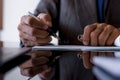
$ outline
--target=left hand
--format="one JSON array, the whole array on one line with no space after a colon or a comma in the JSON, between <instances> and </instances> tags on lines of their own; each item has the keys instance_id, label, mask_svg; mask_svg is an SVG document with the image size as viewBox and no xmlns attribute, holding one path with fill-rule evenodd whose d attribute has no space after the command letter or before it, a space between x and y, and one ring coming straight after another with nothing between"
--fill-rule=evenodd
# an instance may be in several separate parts
<instances>
[{"instance_id":1,"label":"left hand","mask_svg":"<svg viewBox=\"0 0 120 80\"><path fill-rule=\"evenodd\" d=\"M111 25L104 23L98 24L100 23L96 23L89 25L85 27L83 35L82 39L83 37L83 43L84 45L99 46L108 46L113 45L114 41L120 34L120 30ZM86 67L84 68L91 68L93 64L92 58L95 56L114 56L114 53L104 53L100 52L102 53L92 52L87 53L89 52L83 52L82 57L84 66Z\"/></svg>"},{"instance_id":2,"label":"left hand","mask_svg":"<svg viewBox=\"0 0 120 80\"><path fill-rule=\"evenodd\" d=\"M84 45L99 46L108 46L113 45L114 41L120 34L120 30L111 25L104 23L98 24L100 23L96 23L89 25L84 28L83 39L83 43Z\"/></svg>"}]
</instances>

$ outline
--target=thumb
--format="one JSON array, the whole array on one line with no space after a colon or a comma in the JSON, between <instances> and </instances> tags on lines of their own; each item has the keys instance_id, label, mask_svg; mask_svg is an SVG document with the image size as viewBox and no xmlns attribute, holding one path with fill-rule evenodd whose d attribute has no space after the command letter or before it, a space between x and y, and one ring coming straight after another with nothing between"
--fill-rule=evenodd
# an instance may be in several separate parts
<instances>
[{"instance_id":1,"label":"thumb","mask_svg":"<svg viewBox=\"0 0 120 80\"><path fill-rule=\"evenodd\" d=\"M51 16L50 15L45 13L42 13L38 15L38 18L42 21L43 21L44 24L49 27L52 27L52 23Z\"/></svg>"}]
</instances>

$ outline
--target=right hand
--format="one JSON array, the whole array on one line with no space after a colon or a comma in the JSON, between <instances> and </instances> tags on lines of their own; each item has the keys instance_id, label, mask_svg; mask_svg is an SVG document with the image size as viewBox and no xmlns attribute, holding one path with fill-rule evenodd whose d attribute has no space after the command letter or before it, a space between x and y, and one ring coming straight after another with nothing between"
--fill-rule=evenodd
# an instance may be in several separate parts
<instances>
[{"instance_id":1,"label":"right hand","mask_svg":"<svg viewBox=\"0 0 120 80\"><path fill-rule=\"evenodd\" d=\"M28 15L26 15L21 18L21 22L18 27L20 38L21 40L25 47L26 45L26 47L29 46L42 45L46 45L52 40L50 36L49 35L49 34L46 30L47 28L52 26L51 17L49 14L42 13L37 16L39 20L39 21Z\"/></svg>"}]
</instances>

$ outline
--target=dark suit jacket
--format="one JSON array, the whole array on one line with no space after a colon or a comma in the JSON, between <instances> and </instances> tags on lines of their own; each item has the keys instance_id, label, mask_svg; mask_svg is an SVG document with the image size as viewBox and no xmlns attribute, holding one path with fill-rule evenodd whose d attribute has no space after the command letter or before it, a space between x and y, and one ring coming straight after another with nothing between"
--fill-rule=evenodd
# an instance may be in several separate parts
<instances>
[{"instance_id":1,"label":"dark suit jacket","mask_svg":"<svg viewBox=\"0 0 120 80\"><path fill-rule=\"evenodd\" d=\"M35 11L35 15L38 15L40 13L48 13L52 16L53 26L53 30L55 31L59 30L59 34L61 39L59 42L59 44L81 44L77 39L77 37L78 35L83 33L84 28L86 25L94 23L99 21L98 20L97 9L96 0L41 0L41 1L38 5ZM115 27L119 27L120 25L120 0L107 0L109 1L105 0L104 9L105 23L108 23L115 26Z\"/></svg>"}]
</instances>

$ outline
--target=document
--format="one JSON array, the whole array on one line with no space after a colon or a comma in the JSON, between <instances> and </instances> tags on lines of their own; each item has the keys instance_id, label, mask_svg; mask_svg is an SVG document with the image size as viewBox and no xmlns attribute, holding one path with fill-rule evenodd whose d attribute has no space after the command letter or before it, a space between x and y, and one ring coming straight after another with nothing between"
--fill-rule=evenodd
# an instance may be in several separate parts
<instances>
[{"instance_id":1,"label":"document","mask_svg":"<svg viewBox=\"0 0 120 80\"><path fill-rule=\"evenodd\" d=\"M100 80L120 80L120 58L115 58L115 57L95 57L93 58L93 64L96 65L94 66L93 70L95 72L95 74L100 73L98 76L98 77L102 75L102 78L106 78L106 76L105 75L107 75L109 77L113 78L113 79L100 79ZM99 72L98 71L96 72L96 68L98 68L99 69ZM101 71L102 73L100 73ZM104 74L104 75L103 75Z\"/></svg>"},{"instance_id":2,"label":"document","mask_svg":"<svg viewBox=\"0 0 120 80\"><path fill-rule=\"evenodd\" d=\"M119 52L120 51L120 47L112 46L107 47L109 46L105 47L98 46L100 47L96 46L89 46L75 45L60 45L56 46L52 45L48 45L46 46L36 46L32 47L32 50L48 50L61 51L86 51L99 52Z\"/></svg>"}]
</instances>

